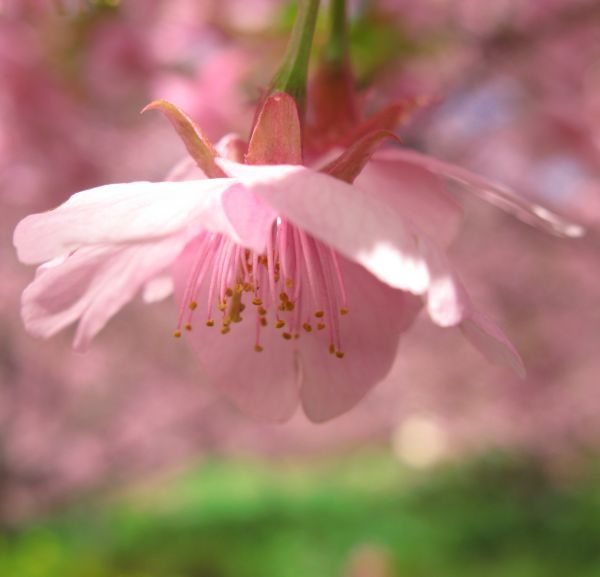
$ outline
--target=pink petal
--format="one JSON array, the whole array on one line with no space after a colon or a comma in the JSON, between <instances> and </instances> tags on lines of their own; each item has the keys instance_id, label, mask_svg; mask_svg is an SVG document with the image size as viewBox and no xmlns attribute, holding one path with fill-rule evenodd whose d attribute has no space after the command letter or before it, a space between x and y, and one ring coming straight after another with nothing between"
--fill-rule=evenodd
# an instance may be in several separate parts
<instances>
[{"instance_id":1,"label":"pink petal","mask_svg":"<svg viewBox=\"0 0 600 577\"><path fill-rule=\"evenodd\" d=\"M190 225L227 234L236 240L258 250L264 250L265 234L248 225L253 217L244 213L244 208L253 209L247 203L238 210L235 216L243 228L237 230L223 211L222 204L234 182L231 178L194 181L149 183L143 182L102 186L75 194L65 203L52 211L28 216L19 223L15 231L14 240L21 261L29 264L46 261L70 252L80 247L101 244L117 244L148 241L176 233Z\"/></svg>"},{"instance_id":2,"label":"pink petal","mask_svg":"<svg viewBox=\"0 0 600 577\"><path fill-rule=\"evenodd\" d=\"M142 296L145 303L150 304L161 301L169 297L173 293L174 287L172 278L170 274L162 274L147 282L144 286Z\"/></svg>"},{"instance_id":3,"label":"pink petal","mask_svg":"<svg viewBox=\"0 0 600 577\"><path fill-rule=\"evenodd\" d=\"M27 330L36 336L49 337L75 321L80 320L74 342L75 348L83 349L104 326L111 317L136 295L141 286L175 259L185 244L185 237L154 243L121 247L100 246L79 249L61 262L52 266L40 267L33 282L24 290L22 302L22 314Z\"/></svg>"},{"instance_id":4,"label":"pink petal","mask_svg":"<svg viewBox=\"0 0 600 577\"><path fill-rule=\"evenodd\" d=\"M387 375L395 359L400 335L409 328L421 307L420 299L408 293L396 290L380 282L362 267L341 258L340 264L348 294L349 314L341 317L341 335L344 357L340 359L328 353L328 335L326 330L304 334L298 341L302 366L302 380L301 397L304 411L313 422L322 422L344 413L356 405L370 389Z\"/></svg>"},{"instance_id":5,"label":"pink petal","mask_svg":"<svg viewBox=\"0 0 600 577\"><path fill-rule=\"evenodd\" d=\"M316 238L321 240L351 260L360 263L380 280L396 288L422 295L427 290L429 279L428 272L421 254L417 238L390 207L375 197L367 195L360 189L328 175L300 166L246 166L219 159L217 161L226 172L237 177L247 190L257 195L283 216Z\"/></svg>"},{"instance_id":6,"label":"pink petal","mask_svg":"<svg viewBox=\"0 0 600 577\"><path fill-rule=\"evenodd\" d=\"M552 213L543 207L526 201L510 189L453 164L444 162L430 156L406 149L389 149L381 153L381 158L402 161L426 168L433 173L465 185L473 192L491 204L515 216L524 222L556 235L570 237L582 237L585 231L581 226L571 223Z\"/></svg>"},{"instance_id":7,"label":"pink petal","mask_svg":"<svg viewBox=\"0 0 600 577\"><path fill-rule=\"evenodd\" d=\"M470 308L470 300L462 284L453 270L444 252L436 246L434 242L422 236L421 241L421 249L428 268L430 280L427 296L427 307L428 313L433 322L440 326L445 327L455 326L461 322Z\"/></svg>"},{"instance_id":8,"label":"pink petal","mask_svg":"<svg viewBox=\"0 0 600 577\"><path fill-rule=\"evenodd\" d=\"M463 214L461 207L447 192L441 181L430 172L416 165L401 161L382 158L379 151L367 164L354 183L370 195L374 195L381 199L412 225L446 247L454 239L462 222Z\"/></svg>"},{"instance_id":9,"label":"pink petal","mask_svg":"<svg viewBox=\"0 0 600 577\"><path fill-rule=\"evenodd\" d=\"M203 309L208 301L208 280L205 279L197 298L199 305L195 313L192 331L185 334L192 346L209 380L241 410L260 419L271 421L286 421L298 407L299 391L299 376L298 363L293 344L282 339L281 333L271 326L265 327L261 332L261 344L264 349L261 353L254 350L256 329L256 312L250 308L244 313L242 323L232 323L229 334L221 334L218 325L211 327L205 326L206 317ZM177 261L174 270L175 289L177 300L181 302L193 263L198 242L191 242Z\"/></svg>"},{"instance_id":10,"label":"pink petal","mask_svg":"<svg viewBox=\"0 0 600 577\"><path fill-rule=\"evenodd\" d=\"M491 362L496 364L510 366L520 377L525 378L525 368L522 360L519 354L511 342L496 324L486 315L479 311L471 310L468 316L462 323L460 327L463 334L471 343L477 349Z\"/></svg>"}]
</instances>

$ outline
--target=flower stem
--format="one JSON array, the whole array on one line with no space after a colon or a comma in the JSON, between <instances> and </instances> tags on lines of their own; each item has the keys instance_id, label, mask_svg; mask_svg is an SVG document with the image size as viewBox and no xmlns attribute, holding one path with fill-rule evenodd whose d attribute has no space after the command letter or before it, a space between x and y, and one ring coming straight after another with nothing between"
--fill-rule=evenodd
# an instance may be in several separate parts
<instances>
[{"instance_id":1,"label":"flower stem","mask_svg":"<svg viewBox=\"0 0 600 577\"><path fill-rule=\"evenodd\" d=\"M349 60L349 48L347 28L346 0L331 0L330 5L329 17L330 27L330 35L325 49L324 58L331 64L345 65Z\"/></svg>"},{"instance_id":2,"label":"flower stem","mask_svg":"<svg viewBox=\"0 0 600 577\"><path fill-rule=\"evenodd\" d=\"M293 97L301 110L304 106L307 87L308 67L320 0L299 0L299 5L290 40L282 66L276 74L271 87L270 93L278 91L285 92Z\"/></svg>"}]
</instances>

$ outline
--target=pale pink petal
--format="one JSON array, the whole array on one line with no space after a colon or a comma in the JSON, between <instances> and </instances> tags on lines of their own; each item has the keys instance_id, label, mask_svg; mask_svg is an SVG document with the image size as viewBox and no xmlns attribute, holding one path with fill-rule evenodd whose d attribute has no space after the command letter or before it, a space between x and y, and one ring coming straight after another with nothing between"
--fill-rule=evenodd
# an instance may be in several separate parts
<instances>
[{"instance_id":1,"label":"pale pink petal","mask_svg":"<svg viewBox=\"0 0 600 577\"><path fill-rule=\"evenodd\" d=\"M349 314L340 317L341 327L341 343L344 357L340 359L328 352L328 335L326 330L303 334L297 342L300 351L302 368L302 380L301 397L304 410L312 421L321 422L332 418L349 410L359 402L370 389L387 375L396 356L400 334L409 328L421 307L420 299L408 293L396 290L380 282L363 268L342 258L340 265L347 289Z\"/></svg>"},{"instance_id":2,"label":"pale pink petal","mask_svg":"<svg viewBox=\"0 0 600 577\"><path fill-rule=\"evenodd\" d=\"M395 148L382 151L380 158L401 161L423 167L435 174L460 183L491 204L515 216L523 221L556 235L570 237L581 237L585 232L582 226L568 222L545 208L527 201L508 188L453 164L447 163L427 155L412 150Z\"/></svg>"},{"instance_id":3,"label":"pale pink petal","mask_svg":"<svg viewBox=\"0 0 600 577\"><path fill-rule=\"evenodd\" d=\"M175 165L168 173L164 180L169 181L176 181L199 180L206 179L206 176L191 157L186 156Z\"/></svg>"},{"instance_id":4,"label":"pale pink petal","mask_svg":"<svg viewBox=\"0 0 600 577\"><path fill-rule=\"evenodd\" d=\"M417 237L390 207L378 199L368 195L359 188L325 174L300 166L285 165L267 166L247 166L218 159L217 163L229 174L236 176L248 191L263 199L279 213L301 228L350 259L361 264L379 279L393 287L422 295L427 290L429 279L428 272L419 249Z\"/></svg>"},{"instance_id":5,"label":"pale pink petal","mask_svg":"<svg viewBox=\"0 0 600 577\"><path fill-rule=\"evenodd\" d=\"M256 335L256 312L249 307L241 323L232 323L230 333L222 335L218 323L213 327L206 327L206 304L208 300L208 282L206 278L197 297L198 307L194 313L192 330L184 335L190 342L210 382L244 412L261 419L272 421L286 421L298 407L300 373L293 344L281 338L281 333L271 326L265 327L261 332L261 344L264 350L260 353L254 350ZM176 300L181 303L199 244L192 242L177 261L174 270Z\"/></svg>"},{"instance_id":6,"label":"pale pink petal","mask_svg":"<svg viewBox=\"0 0 600 577\"><path fill-rule=\"evenodd\" d=\"M462 323L460 327L463 334L490 362L511 367L522 379L525 375L525 370L523 362L519 354L511 342L496 324L486 315L479 311L471 310L468 316Z\"/></svg>"},{"instance_id":7,"label":"pale pink petal","mask_svg":"<svg viewBox=\"0 0 600 577\"><path fill-rule=\"evenodd\" d=\"M380 198L404 219L436 241L446 246L454 239L462 222L463 212L457 202L450 196L437 176L421 167L405 162L380 158L380 153L376 153L366 165L355 181L356 185L362 188L369 194Z\"/></svg>"},{"instance_id":8,"label":"pale pink petal","mask_svg":"<svg viewBox=\"0 0 600 577\"><path fill-rule=\"evenodd\" d=\"M452 268L445 253L431 240L421 236L420 242L421 250L429 272L430 281L427 293L427 307L428 313L433 322L440 326L445 327L455 326L461 322L470 308L470 300L458 277Z\"/></svg>"},{"instance_id":9,"label":"pale pink petal","mask_svg":"<svg viewBox=\"0 0 600 577\"><path fill-rule=\"evenodd\" d=\"M149 304L161 301L169 297L173 293L174 287L172 278L170 274L162 274L147 282L144 286L142 296L144 302Z\"/></svg>"},{"instance_id":10,"label":"pale pink petal","mask_svg":"<svg viewBox=\"0 0 600 577\"><path fill-rule=\"evenodd\" d=\"M99 246L80 249L56 265L40 267L33 282L24 290L22 302L22 315L27 330L37 337L49 337L75 321L80 320L74 342L75 348L83 349L121 307L132 299L146 281L153 277L175 259L185 244L185 239L169 239L161 242L121 247Z\"/></svg>"},{"instance_id":11,"label":"pale pink petal","mask_svg":"<svg viewBox=\"0 0 600 577\"><path fill-rule=\"evenodd\" d=\"M65 203L52 211L28 216L18 224L14 236L14 241L20 260L27 263L36 263L46 261L84 246L144 242L177 233L187 226L193 225L200 228L224 233L236 240L258 250L264 250L265 231L257 231L256 227L250 226L253 216L244 214L244 208L250 210L254 208L246 202L234 215L244 228L238 229L227 217L222 207L223 202L235 181L227 178L195 181L150 183L144 182L103 186L75 194Z\"/></svg>"}]
</instances>

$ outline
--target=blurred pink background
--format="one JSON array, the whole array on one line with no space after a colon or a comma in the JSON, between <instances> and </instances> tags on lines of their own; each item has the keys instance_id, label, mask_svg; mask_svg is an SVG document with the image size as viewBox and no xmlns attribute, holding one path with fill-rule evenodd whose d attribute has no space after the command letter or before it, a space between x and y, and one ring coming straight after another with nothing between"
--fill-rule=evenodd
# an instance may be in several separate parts
<instances>
[{"instance_id":1,"label":"blurred pink background","mask_svg":"<svg viewBox=\"0 0 600 577\"><path fill-rule=\"evenodd\" d=\"M405 96L430 95L435 103L419 113L401 133L404 143L486 174L589 228L587 236L579 241L551 238L461 194L467 208L467 229L451 250L476 298L505 328L522 354L529 374L523 382L508 371L488 365L451 331L443 332L423 320L403 339L401 356L391 375L357 409L325 425L312 425L299 415L286 425L264 425L238 413L210 391L191 352L170 337L175 312L171 302L149 307L137 302L112 322L85 356L71 352L68 332L46 343L29 338L19 320L19 297L34 272L17 263L10 239L15 225L25 214L53 207L80 189L110 182L160 178L185 154L181 144L162 117L138 112L150 99L165 98L184 108L213 139L232 131L247 134L253 106L277 65L290 27L290 7L274 0L247 1L137 0L92 3L0 0L0 490L4 520L18 520L89 491L179 465L200 455L253 452L280 457L294 453L326 454L373 440L384 441L406 463L423 468L439 460L501 446L535 451L559 472L600 443L600 318L598 269L600 209L600 4L582 0L442 0L354 2L352 48L360 84L371 107Z\"/></svg>"}]
</instances>

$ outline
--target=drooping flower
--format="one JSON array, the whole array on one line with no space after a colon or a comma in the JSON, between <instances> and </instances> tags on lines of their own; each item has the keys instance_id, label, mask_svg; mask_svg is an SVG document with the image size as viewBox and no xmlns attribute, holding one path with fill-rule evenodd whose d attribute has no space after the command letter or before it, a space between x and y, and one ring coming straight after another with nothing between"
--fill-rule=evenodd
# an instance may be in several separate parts
<instances>
[{"instance_id":1,"label":"drooping flower","mask_svg":"<svg viewBox=\"0 0 600 577\"><path fill-rule=\"evenodd\" d=\"M268 420L286 420L300 402L311 420L324 421L348 410L388 373L397 353L399 337L412 324L424 298L430 318L440 326L460 326L466 337L491 359L523 371L521 360L510 342L488 317L475 309L443 252L461 223L461 209L447 193L437 174L468 184L486 198L559 233L574 234L564 223L472 174L412 152L395 149L372 154L387 133L375 130L359 138L333 161L319 171L302 165L301 130L294 98L279 92L264 100L248 146L235 136L224 139L215 149L184 113L163 101L150 105L166 112L200 169L175 176L192 180L110 185L78 193L57 209L25 218L15 230L15 244L22 262L42 264L23 297L23 317L29 332L45 338L78 320L75 345L83 348L112 316L143 287L148 301L167 296L173 282L179 309L174 336L188 336L210 381L245 411Z\"/></svg>"}]
</instances>

